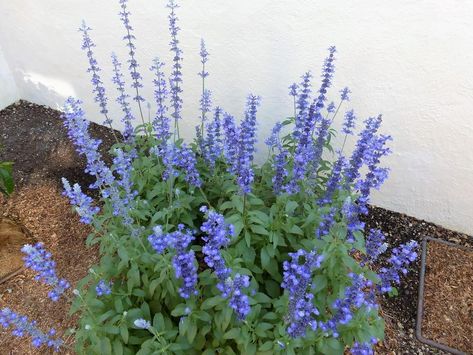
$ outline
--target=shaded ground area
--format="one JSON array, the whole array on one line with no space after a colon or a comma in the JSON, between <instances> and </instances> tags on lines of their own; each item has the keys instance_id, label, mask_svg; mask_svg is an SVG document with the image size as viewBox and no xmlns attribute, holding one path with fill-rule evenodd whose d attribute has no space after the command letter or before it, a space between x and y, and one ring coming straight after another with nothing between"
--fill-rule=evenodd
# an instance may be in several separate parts
<instances>
[{"instance_id":1,"label":"shaded ground area","mask_svg":"<svg viewBox=\"0 0 473 355\"><path fill-rule=\"evenodd\" d=\"M58 111L32 104L23 101L0 112L0 141L6 148L0 155L0 160L15 160L14 172L18 191L7 201L0 199L0 216L7 215L26 227L35 239L43 242L51 251L58 265L58 275L68 279L73 285L85 275L89 266L96 262L97 252L84 247L84 240L89 232L88 228L81 224L66 200L61 194L60 178L64 176L72 182L79 182L84 188L93 181L83 173L84 161L78 157L68 139ZM418 261L411 272L405 277L399 289L399 298L381 299L382 313L386 320L386 340L376 348L378 354L435 354L439 352L416 341L414 334L420 261ZM53 326L61 334L74 325L75 319L67 316L69 304L65 298L54 304L47 297L47 289L34 281L30 272L24 271L0 286L0 307L7 306L38 321L40 327L46 330ZM366 220L368 228L380 228L385 234L389 243L395 246L412 239L420 241L426 235L465 245L473 245L471 237L401 214L388 211L380 208L372 207ZM45 352L34 350L30 345L29 339L14 339L9 333L0 329L0 348L2 354L41 354ZM107 128L91 123L91 134L104 140L102 150L104 154L113 142L113 136ZM67 342L71 345L72 338L68 337Z\"/></svg>"}]
</instances>

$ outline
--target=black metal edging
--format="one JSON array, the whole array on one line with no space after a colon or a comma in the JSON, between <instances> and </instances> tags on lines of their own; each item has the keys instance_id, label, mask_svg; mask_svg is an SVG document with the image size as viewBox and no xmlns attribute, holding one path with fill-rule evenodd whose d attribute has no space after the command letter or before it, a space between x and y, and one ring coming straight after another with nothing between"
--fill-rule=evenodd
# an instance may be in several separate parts
<instances>
[{"instance_id":1,"label":"black metal edging","mask_svg":"<svg viewBox=\"0 0 473 355\"><path fill-rule=\"evenodd\" d=\"M445 345L426 338L422 336L422 329L423 307L424 290L425 272L426 262L427 246L427 242L430 241L436 242L460 249L470 251L470 248L462 246L449 242L435 238L429 237L425 237L422 243L422 251L421 262L420 279L418 297L417 319L416 322L416 338L421 342L428 345L453 354L456 355L468 355L463 352Z\"/></svg>"}]
</instances>

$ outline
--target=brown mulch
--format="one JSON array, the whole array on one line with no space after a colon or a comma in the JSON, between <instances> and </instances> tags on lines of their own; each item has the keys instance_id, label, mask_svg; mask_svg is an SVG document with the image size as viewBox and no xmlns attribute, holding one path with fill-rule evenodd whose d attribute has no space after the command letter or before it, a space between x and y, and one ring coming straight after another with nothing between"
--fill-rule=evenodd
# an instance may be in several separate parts
<instances>
[{"instance_id":1,"label":"brown mulch","mask_svg":"<svg viewBox=\"0 0 473 355\"><path fill-rule=\"evenodd\" d=\"M52 254L57 264L57 273L59 277L67 279L73 286L85 276L90 266L97 262L98 255L97 250L85 247L85 239L90 232L89 227L79 222L79 218L72 209L66 197L62 196L61 177L65 177L72 183L79 182L85 191L94 179L83 173L85 161L77 155L69 140L58 111L23 101L21 101L0 111L0 144L3 148L0 152L0 161L14 161L14 174L16 190L7 201L0 196L0 217L7 217L28 231L34 241L41 241ZM33 272L24 269L17 275L0 285L0 308L9 307L16 312L26 315L32 320L38 321L38 326L45 331L55 328L60 336L74 326L77 319L68 316L70 302L71 290L55 304L47 296L49 288L33 280ZM14 338L9 331L2 328L0 332L0 354L43 354L49 352L44 347L38 350L31 346L31 338ZM89 132L103 141L101 152L108 161L107 151L115 139L108 128L91 123ZM69 336L65 341L71 346L73 338ZM63 353L71 353L69 349L65 348Z\"/></svg>"},{"instance_id":2,"label":"brown mulch","mask_svg":"<svg viewBox=\"0 0 473 355\"><path fill-rule=\"evenodd\" d=\"M424 299L424 318L422 324L423 335L427 338L465 352L473 352L473 250L468 251L429 240L427 247L427 251Z\"/></svg>"},{"instance_id":3,"label":"brown mulch","mask_svg":"<svg viewBox=\"0 0 473 355\"><path fill-rule=\"evenodd\" d=\"M87 227L79 223L68 202L61 194L60 177L65 177L86 187L92 182L91 178L83 173L84 161L75 154L57 111L23 101L0 111L0 141L6 148L0 152L0 160L15 160L14 172L18 190L7 202L0 199L0 215L7 215L26 227L37 241L43 241L50 250L58 264L58 274L67 279L73 284L85 275L90 265L96 261L97 253L84 247L84 240L89 231ZM386 323L386 339L376 347L376 354L444 354L439 351L417 341L414 335L420 264L420 257L407 276L403 277L397 298L381 298L381 311ZM38 321L41 328L55 327L61 335L75 324L75 319L67 316L69 304L65 298L54 304L47 297L47 289L33 280L30 272L25 271L0 286L0 307L7 306ZM454 232L428 222L373 206L365 221L368 228L379 228L385 233L388 243L394 247L413 238L420 243L424 236L430 236L465 245L473 246L473 239L465 234ZM35 351L30 345L30 339L14 339L9 332L0 329L0 354L39 354L45 351ZM108 128L91 123L91 134L105 141L101 150L104 155L113 142L113 136ZM72 338L67 339L71 344Z\"/></svg>"}]
</instances>

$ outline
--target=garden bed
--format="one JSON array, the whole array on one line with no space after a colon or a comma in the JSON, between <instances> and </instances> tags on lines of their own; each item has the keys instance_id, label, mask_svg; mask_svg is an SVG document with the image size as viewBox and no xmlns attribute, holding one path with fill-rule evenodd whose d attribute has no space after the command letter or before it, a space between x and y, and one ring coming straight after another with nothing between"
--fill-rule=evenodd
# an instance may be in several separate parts
<instances>
[{"instance_id":1,"label":"garden bed","mask_svg":"<svg viewBox=\"0 0 473 355\"><path fill-rule=\"evenodd\" d=\"M90 265L96 261L97 252L84 247L84 240L89 231L88 227L80 223L65 197L61 196L60 178L64 176L72 182L79 182L85 189L92 180L83 173L84 161L76 155L60 119L59 112L23 101L0 111L0 139L6 149L0 153L0 160L11 160L15 162L14 170L17 190L8 201L0 201L0 215L11 216L23 224L31 233L34 238L47 244L58 264L59 275L68 279L73 284L85 275ZM414 334L420 261L418 260L409 274L402 281L398 298L385 298L381 300L381 310L386 321L386 340L377 346L377 354L435 354L441 352L417 341ZM55 327L61 334L74 324L75 319L67 317L68 301L63 299L56 303L48 302L46 289L33 280L29 271L24 271L0 285L0 307L10 307L38 321L41 328ZM472 238L408 216L372 206L366 220L368 228L379 228L386 234L387 242L395 246L413 239L420 242L425 235L431 236L463 245L473 246ZM13 339L10 334L2 330L0 334L0 348L4 353L21 354L35 354L29 340ZM91 134L103 140L102 153L113 143L113 137L109 129L91 123Z\"/></svg>"}]
</instances>

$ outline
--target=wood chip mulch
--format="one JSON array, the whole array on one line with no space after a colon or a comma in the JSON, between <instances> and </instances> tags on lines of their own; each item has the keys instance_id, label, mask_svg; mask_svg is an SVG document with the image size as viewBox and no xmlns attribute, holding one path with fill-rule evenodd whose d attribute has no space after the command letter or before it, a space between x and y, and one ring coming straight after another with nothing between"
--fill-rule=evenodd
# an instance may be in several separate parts
<instances>
[{"instance_id":1,"label":"wood chip mulch","mask_svg":"<svg viewBox=\"0 0 473 355\"><path fill-rule=\"evenodd\" d=\"M422 324L423 336L437 342L468 353L473 351L473 250L468 251L429 240L427 247L427 253L424 298L424 318Z\"/></svg>"}]
</instances>

